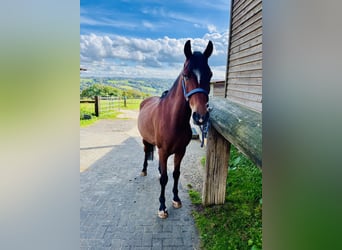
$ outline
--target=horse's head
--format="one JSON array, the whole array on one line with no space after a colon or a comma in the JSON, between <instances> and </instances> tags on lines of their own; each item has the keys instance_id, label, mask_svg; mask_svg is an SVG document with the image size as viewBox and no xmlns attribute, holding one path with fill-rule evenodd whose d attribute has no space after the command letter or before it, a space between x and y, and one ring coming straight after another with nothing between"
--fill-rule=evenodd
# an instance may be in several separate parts
<instances>
[{"instance_id":1,"label":"horse's head","mask_svg":"<svg viewBox=\"0 0 342 250\"><path fill-rule=\"evenodd\" d=\"M182 83L184 95L189 104L193 114L193 120L196 125L201 125L206 123L209 117L208 108L208 104L210 88L210 80L212 76L211 70L208 64L208 59L212 53L213 49L213 45L211 41L209 41L208 45L203 53L199 52L192 52L191 47L190 40L188 40L184 47L184 52L186 59L184 66L182 78Z\"/></svg>"}]
</instances>

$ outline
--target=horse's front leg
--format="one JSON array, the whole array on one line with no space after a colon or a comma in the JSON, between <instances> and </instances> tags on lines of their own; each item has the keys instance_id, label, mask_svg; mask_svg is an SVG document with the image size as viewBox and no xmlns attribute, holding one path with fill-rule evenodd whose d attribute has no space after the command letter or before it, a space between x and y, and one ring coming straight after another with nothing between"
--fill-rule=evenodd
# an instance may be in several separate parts
<instances>
[{"instance_id":1,"label":"horse's front leg","mask_svg":"<svg viewBox=\"0 0 342 250\"><path fill-rule=\"evenodd\" d=\"M168 156L163 153L161 149L159 152L159 163L160 179L161 191L159 199L160 203L158 214L159 217L164 219L168 217L168 214L167 209L165 203L165 191L166 185L168 181L167 168L167 160Z\"/></svg>"},{"instance_id":2,"label":"horse's front leg","mask_svg":"<svg viewBox=\"0 0 342 250\"><path fill-rule=\"evenodd\" d=\"M182 205L181 201L178 195L178 185L180 174L180 164L182 160L185 153L185 148L184 151L182 151L178 153L175 154L174 159L174 169L173 176L174 180L173 193L174 195L172 203L174 208L180 208Z\"/></svg>"}]
</instances>

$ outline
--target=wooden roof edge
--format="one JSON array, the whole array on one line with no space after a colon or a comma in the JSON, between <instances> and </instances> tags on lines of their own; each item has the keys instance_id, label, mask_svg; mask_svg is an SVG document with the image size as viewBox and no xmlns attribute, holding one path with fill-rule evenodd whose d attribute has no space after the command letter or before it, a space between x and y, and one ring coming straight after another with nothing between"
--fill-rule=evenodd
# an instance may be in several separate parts
<instances>
[{"instance_id":1,"label":"wooden roof edge","mask_svg":"<svg viewBox=\"0 0 342 250\"><path fill-rule=\"evenodd\" d=\"M215 81L211 81L210 84L216 84L221 83L225 83L225 80L217 80Z\"/></svg>"}]
</instances>

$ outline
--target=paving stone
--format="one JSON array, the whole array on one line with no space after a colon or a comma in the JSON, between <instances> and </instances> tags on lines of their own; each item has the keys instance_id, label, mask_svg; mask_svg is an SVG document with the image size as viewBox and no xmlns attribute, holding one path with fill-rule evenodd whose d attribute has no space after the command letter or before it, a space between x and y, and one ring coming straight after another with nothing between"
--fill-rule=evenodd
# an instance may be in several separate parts
<instances>
[{"instance_id":1,"label":"paving stone","mask_svg":"<svg viewBox=\"0 0 342 250\"><path fill-rule=\"evenodd\" d=\"M187 192L179 184L179 194L183 203L182 209L174 209L172 205L172 188L173 184L172 171L173 167L171 161L168 172L169 181L166 187L166 202L170 217L164 220L157 217L157 212L159 205L160 186L159 181L158 163L157 159L149 163L147 177L140 177L144 155L141 140L138 135L132 137L132 121L128 120L126 125L121 121L120 129L113 129L117 126L116 121L105 121L99 120L97 125L81 129L81 161L84 165L85 170L80 173L80 249L142 249L156 249L160 250L173 249L198 249L198 236L191 213L191 204ZM121 139L120 144L110 143L109 137L114 138L118 135ZM86 167L86 161L82 157L92 159L90 166ZM122 136L123 131L131 128L130 135ZM101 149L100 156L96 152L97 148ZM82 138L96 134L93 138ZM91 156L86 154L95 154Z\"/></svg>"}]
</instances>

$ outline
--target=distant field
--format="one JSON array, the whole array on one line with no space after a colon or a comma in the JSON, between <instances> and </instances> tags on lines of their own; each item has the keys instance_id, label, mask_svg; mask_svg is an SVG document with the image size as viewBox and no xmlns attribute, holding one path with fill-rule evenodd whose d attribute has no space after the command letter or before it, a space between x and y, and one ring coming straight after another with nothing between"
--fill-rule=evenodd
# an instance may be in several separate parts
<instances>
[{"instance_id":1,"label":"distant field","mask_svg":"<svg viewBox=\"0 0 342 250\"><path fill-rule=\"evenodd\" d=\"M107 80L108 83L117 84L128 84L129 82L129 80Z\"/></svg>"},{"instance_id":2,"label":"distant field","mask_svg":"<svg viewBox=\"0 0 342 250\"><path fill-rule=\"evenodd\" d=\"M127 85L128 86L122 86L119 88L127 90L132 90L133 88L132 87Z\"/></svg>"},{"instance_id":3,"label":"distant field","mask_svg":"<svg viewBox=\"0 0 342 250\"><path fill-rule=\"evenodd\" d=\"M156 90L151 87L143 87L145 86L141 87L142 92L150 93L154 93L155 91Z\"/></svg>"}]
</instances>

